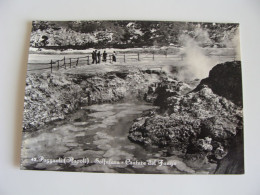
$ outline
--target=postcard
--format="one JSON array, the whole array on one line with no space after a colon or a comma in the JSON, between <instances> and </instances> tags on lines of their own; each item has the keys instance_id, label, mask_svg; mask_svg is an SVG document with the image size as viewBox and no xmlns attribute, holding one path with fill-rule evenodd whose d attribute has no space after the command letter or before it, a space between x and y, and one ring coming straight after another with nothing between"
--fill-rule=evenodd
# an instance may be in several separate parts
<instances>
[{"instance_id":1,"label":"postcard","mask_svg":"<svg viewBox=\"0 0 260 195\"><path fill-rule=\"evenodd\" d=\"M244 174L243 113L242 82L239 31L239 23L148 21L33 21L30 42L27 70L24 103L22 144L21 151L21 170L32 170L113 173L152 174Z\"/></svg>"}]
</instances>

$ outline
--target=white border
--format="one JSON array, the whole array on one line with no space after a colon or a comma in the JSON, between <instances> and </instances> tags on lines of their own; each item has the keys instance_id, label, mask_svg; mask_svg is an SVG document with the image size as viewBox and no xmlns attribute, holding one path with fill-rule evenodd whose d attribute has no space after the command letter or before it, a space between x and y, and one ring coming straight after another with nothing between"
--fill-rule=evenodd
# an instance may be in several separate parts
<instances>
[{"instance_id":1,"label":"white border","mask_svg":"<svg viewBox=\"0 0 260 195\"><path fill-rule=\"evenodd\" d=\"M260 90L259 85L260 65L259 61L260 55L259 47L260 43L260 28L259 24L260 14L260 1L254 0L241 1L229 0L208 1L204 0L193 1L164 0L157 1L139 0L124 1L120 0L102 0L90 1L80 0L62 1L46 0L42 1L30 0L23 1L15 0L11 1L3 0L0 3L0 17L1 21L0 40L0 83L1 87L0 94L0 171L0 194L125 194L256 194L260 194L260 164L259 145L260 130L258 124L260 117ZM20 152L23 103L25 76L29 43L30 25L31 20L94 20L100 19L159 20L213 22L240 22L241 45L244 97L245 143L245 175L226 176L180 175L137 175L115 174L74 173L68 172L20 171L18 166Z\"/></svg>"}]
</instances>

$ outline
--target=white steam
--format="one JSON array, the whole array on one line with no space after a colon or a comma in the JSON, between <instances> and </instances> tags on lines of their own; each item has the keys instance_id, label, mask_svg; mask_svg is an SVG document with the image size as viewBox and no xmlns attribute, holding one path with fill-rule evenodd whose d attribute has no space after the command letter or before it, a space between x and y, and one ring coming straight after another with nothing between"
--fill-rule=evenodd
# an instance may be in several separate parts
<instances>
[{"instance_id":1,"label":"white steam","mask_svg":"<svg viewBox=\"0 0 260 195\"><path fill-rule=\"evenodd\" d=\"M225 44L227 48L234 48L235 52L234 50L235 56L235 60L241 60L240 47L240 37L239 28L235 28L237 29L233 29L229 32L226 32L226 33L223 38L223 41L222 39L223 44Z\"/></svg>"},{"instance_id":2,"label":"white steam","mask_svg":"<svg viewBox=\"0 0 260 195\"><path fill-rule=\"evenodd\" d=\"M212 36L219 39L216 41L212 40L209 35L208 31L204 29L198 24L197 27L192 31L184 31L182 35L179 36L179 42L182 47L180 50L179 55L182 56L182 61L177 62L171 66L166 66L162 69L169 74L171 74L179 80L184 81L191 81L195 79L202 79L208 77L210 70L216 65L227 61L240 60L240 50L239 27L234 27L230 29L227 29L222 32L216 31ZM219 37L220 34L223 37Z\"/></svg>"},{"instance_id":3,"label":"white steam","mask_svg":"<svg viewBox=\"0 0 260 195\"><path fill-rule=\"evenodd\" d=\"M207 32L204 32L200 34L199 39L193 38L188 35L181 35L180 37L180 41L184 47L183 46L182 52L184 57L183 58L183 68L179 71L177 76L179 80L190 80L206 78L208 75L211 68L215 65L216 65L216 60L213 59L208 56L207 55L206 50L199 46L205 44L209 39ZM202 36L203 34L204 38Z\"/></svg>"}]
</instances>

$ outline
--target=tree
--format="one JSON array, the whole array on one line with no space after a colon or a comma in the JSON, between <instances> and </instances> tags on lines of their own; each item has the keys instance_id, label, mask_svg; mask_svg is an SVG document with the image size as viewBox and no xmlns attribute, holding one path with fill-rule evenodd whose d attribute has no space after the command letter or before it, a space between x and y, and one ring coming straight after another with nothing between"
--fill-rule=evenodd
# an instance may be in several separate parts
<instances>
[{"instance_id":1,"label":"tree","mask_svg":"<svg viewBox=\"0 0 260 195\"><path fill-rule=\"evenodd\" d=\"M48 37L45 35L42 36L41 46L44 47L50 42L46 41L48 40Z\"/></svg>"}]
</instances>

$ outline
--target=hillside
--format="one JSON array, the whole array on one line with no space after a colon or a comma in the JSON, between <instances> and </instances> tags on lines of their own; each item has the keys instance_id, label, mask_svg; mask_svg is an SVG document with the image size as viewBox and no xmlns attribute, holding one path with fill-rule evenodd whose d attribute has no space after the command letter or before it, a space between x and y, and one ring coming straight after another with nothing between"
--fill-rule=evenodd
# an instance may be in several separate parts
<instances>
[{"instance_id":1,"label":"hillside","mask_svg":"<svg viewBox=\"0 0 260 195\"><path fill-rule=\"evenodd\" d=\"M72 49L101 48L126 48L160 46L183 46L183 37L188 36L198 42L201 47L234 47L231 40L235 39L239 25L232 23L208 23L186 22L170 22L148 21L68 21L58 22L54 21L34 21L32 24L32 31L30 43L30 47L43 48Z\"/></svg>"}]
</instances>

